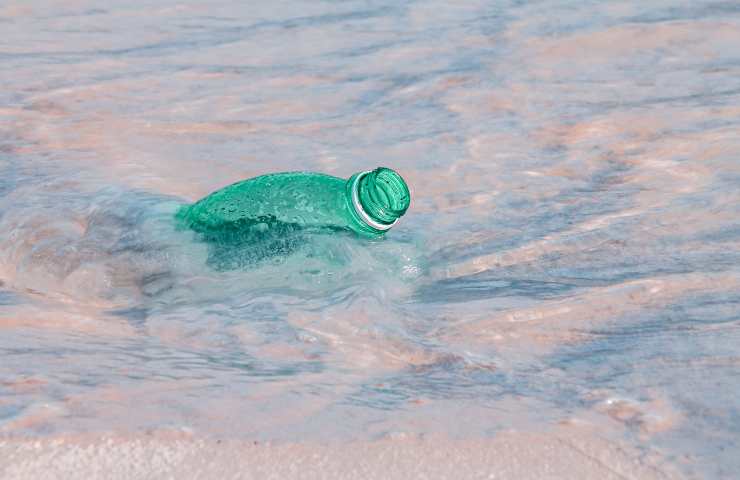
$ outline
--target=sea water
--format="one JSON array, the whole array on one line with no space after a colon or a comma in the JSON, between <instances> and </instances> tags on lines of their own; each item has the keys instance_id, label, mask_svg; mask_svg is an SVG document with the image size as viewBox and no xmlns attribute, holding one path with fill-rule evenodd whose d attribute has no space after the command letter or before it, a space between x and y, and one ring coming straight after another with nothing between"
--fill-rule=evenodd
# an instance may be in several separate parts
<instances>
[{"instance_id":1,"label":"sea water","mask_svg":"<svg viewBox=\"0 0 740 480\"><path fill-rule=\"evenodd\" d=\"M208 435L281 440L369 439L404 433L486 437L508 429L541 429L571 421L597 425L603 434L656 452L689 474L729 479L739 472L740 376L740 4L715 1L284 1L278 2L174 1L9 1L0 7L0 435L42 436L83 432L176 430ZM178 207L234 181L274 171L310 170L344 177L382 164L398 170L413 188L410 211L382 242L345 235L314 238L255 267L238 248L215 269L205 244L172 224Z\"/></svg>"}]
</instances>

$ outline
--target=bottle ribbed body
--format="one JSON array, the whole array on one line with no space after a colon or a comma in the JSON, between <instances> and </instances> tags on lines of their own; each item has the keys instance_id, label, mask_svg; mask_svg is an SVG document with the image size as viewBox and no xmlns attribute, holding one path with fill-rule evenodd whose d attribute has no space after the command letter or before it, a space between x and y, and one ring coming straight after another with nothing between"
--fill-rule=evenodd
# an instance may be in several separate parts
<instances>
[{"instance_id":1,"label":"bottle ribbed body","mask_svg":"<svg viewBox=\"0 0 740 480\"><path fill-rule=\"evenodd\" d=\"M211 194L180 212L180 216L190 228L202 232L213 232L234 227L263 229L277 222L303 228L344 228L353 221L346 197L346 180L322 174L303 172L291 172L266 175L236 183Z\"/></svg>"}]
</instances>

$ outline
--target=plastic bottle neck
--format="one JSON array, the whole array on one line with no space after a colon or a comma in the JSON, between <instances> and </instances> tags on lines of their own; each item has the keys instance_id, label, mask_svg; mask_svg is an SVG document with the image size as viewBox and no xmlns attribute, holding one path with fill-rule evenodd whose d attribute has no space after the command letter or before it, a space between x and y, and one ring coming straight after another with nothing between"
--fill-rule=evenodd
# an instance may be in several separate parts
<instances>
[{"instance_id":1,"label":"plastic bottle neck","mask_svg":"<svg viewBox=\"0 0 740 480\"><path fill-rule=\"evenodd\" d=\"M360 172L352 176L348 182L351 205L358 218L375 233L384 233L395 225L400 217L405 213L410 204L410 195L408 187L400 175L391 169L381 167L371 171Z\"/></svg>"}]
</instances>

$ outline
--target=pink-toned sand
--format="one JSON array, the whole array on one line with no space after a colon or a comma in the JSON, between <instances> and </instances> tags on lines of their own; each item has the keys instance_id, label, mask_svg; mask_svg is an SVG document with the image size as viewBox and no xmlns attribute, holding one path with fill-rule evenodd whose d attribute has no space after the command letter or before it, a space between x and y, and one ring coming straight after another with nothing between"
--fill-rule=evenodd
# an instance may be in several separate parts
<instances>
[{"instance_id":1,"label":"pink-toned sand","mask_svg":"<svg viewBox=\"0 0 740 480\"><path fill-rule=\"evenodd\" d=\"M563 426L546 433L504 432L491 439L455 440L442 436L424 437L401 435L381 440L330 444L308 443L269 444L255 441L203 439L179 436L142 436L52 437L41 440L27 439L6 439L0 441L0 476L3 480L100 479L347 479L559 479L640 480L681 478L673 468L665 465L655 454L647 455L625 445L613 443L581 427Z\"/></svg>"}]
</instances>

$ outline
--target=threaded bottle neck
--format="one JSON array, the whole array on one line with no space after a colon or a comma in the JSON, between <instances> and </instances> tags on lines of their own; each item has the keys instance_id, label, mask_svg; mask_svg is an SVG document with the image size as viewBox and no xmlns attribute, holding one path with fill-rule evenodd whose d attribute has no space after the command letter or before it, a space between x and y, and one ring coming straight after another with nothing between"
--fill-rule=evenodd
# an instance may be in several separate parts
<instances>
[{"instance_id":1,"label":"threaded bottle neck","mask_svg":"<svg viewBox=\"0 0 740 480\"><path fill-rule=\"evenodd\" d=\"M352 204L357 214L363 222L376 231L383 232L391 228L406 211L410 204L410 193L407 185L401 176L391 169L381 167L372 171L362 172L354 175L350 180L351 186Z\"/></svg>"}]
</instances>

